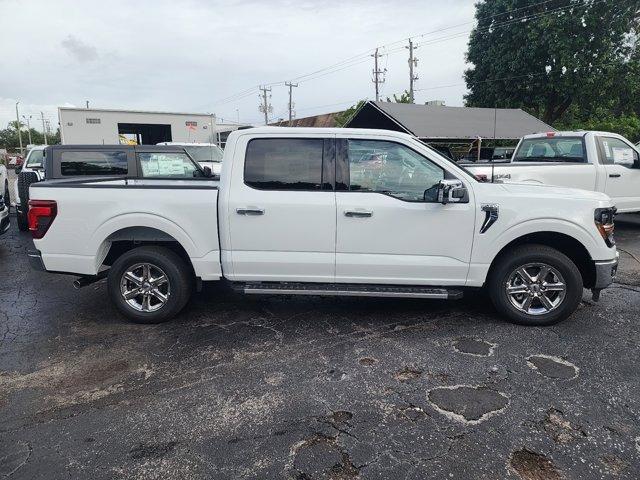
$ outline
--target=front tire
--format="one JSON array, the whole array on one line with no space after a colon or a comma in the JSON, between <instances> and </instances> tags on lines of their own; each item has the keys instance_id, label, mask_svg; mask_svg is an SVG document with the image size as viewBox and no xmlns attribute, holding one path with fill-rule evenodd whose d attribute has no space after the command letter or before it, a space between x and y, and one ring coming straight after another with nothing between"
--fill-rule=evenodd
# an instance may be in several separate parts
<instances>
[{"instance_id":1,"label":"front tire","mask_svg":"<svg viewBox=\"0 0 640 480\"><path fill-rule=\"evenodd\" d=\"M110 297L120 312L136 323L158 323L170 320L183 309L190 297L193 281L191 270L183 259L174 252L164 247L152 246L143 246L131 250L125 253L116 260L110 269L108 276L108 289Z\"/></svg>"},{"instance_id":2,"label":"front tire","mask_svg":"<svg viewBox=\"0 0 640 480\"><path fill-rule=\"evenodd\" d=\"M558 250L542 245L528 244L519 246L503 255L497 261L490 274L488 281L489 294L496 309L510 321L518 324L532 326L545 326L555 324L569 317L577 308L581 300L583 292L583 281L579 270L572 260Z\"/></svg>"}]
</instances>

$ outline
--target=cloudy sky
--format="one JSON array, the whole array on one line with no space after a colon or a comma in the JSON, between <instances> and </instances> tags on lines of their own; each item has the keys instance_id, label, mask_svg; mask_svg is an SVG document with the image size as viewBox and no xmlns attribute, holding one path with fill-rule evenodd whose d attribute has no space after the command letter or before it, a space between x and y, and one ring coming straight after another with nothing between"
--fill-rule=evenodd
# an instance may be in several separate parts
<instances>
[{"instance_id":1,"label":"cloudy sky","mask_svg":"<svg viewBox=\"0 0 640 480\"><path fill-rule=\"evenodd\" d=\"M20 100L20 115L33 115L32 124L41 130L40 111L56 126L58 106L83 106L88 99L92 107L214 113L226 120L254 123L261 122L257 86L271 83L272 118L287 117L287 88L277 83L298 78L299 87L293 90L297 117L340 110L363 98L374 98L371 50L380 45L380 65L388 70L382 96L398 93L408 87L406 37L416 36L418 64L416 102L442 98L449 105L461 105L465 90L462 77L465 66L464 55L474 13L473 0L386 1L378 0L240 0L218 1L194 0L146 0L128 1L106 0L0 0L2 67L0 71L0 129L15 118L15 103Z\"/></svg>"}]
</instances>

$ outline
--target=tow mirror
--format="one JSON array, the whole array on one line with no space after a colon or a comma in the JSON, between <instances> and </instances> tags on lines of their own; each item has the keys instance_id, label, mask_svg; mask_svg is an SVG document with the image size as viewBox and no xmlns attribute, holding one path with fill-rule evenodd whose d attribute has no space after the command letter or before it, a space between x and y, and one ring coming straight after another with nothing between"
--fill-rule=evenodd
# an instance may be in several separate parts
<instances>
[{"instance_id":1,"label":"tow mirror","mask_svg":"<svg viewBox=\"0 0 640 480\"><path fill-rule=\"evenodd\" d=\"M211 168L207 166L204 166L203 169L205 176L205 177L209 178L213 177L213 174Z\"/></svg>"},{"instance_id":2,"label":"tow mirror","mask_svg":"<svg viewBox=\"0 0 640 480\"><path fill-rule=\"evenodd\" d=\"M20 173L22 169L22 165L17 165L19 166L16 166L14 170L16 174L19 174Z\"/></svg>"},{"instance_id":3,"label":"tow mirror","mask_svg":"<svg viewBox=\"0 0 640 480\"><path fill-rule=\"evenodd\" d=\"M468 203L468 192L463 183L459 180L451 180L443 179L438 185L438 190L437 201L442 204L455 203Z\"/></svg>"}]
</instances>

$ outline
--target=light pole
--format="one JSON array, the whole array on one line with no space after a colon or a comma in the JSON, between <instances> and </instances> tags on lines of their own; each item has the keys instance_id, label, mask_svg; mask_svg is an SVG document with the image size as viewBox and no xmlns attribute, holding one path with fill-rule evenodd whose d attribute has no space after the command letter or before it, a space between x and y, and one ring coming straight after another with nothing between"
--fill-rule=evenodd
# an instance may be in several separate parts
<instances>
[{"instance_id":1,"label":"light pole","mask_svg":"<svg viewBox=\"0 0 640 480\"><path fill-rule=\"evenodd\" d=\"M19 143L19 149L21 154L23 154L23 147L22 143L21 130L19 116L18 106L20 102L18 100L15 105L16 111L17 127L18 131Z\"/></svg>"},{"instance_id":2,"label":"light pole","mask_svg":"<svg viewBox=\"0 0 640 480\"><path fill-rule=\"evenodd\" d=\"M22 119L23 117L26 121L28 129L28 132L29 144L32 144L31 130L30 123L30 119L32 116L33 115L29 115L29 117L22 115Z\"/></svg>"}]
</instances>

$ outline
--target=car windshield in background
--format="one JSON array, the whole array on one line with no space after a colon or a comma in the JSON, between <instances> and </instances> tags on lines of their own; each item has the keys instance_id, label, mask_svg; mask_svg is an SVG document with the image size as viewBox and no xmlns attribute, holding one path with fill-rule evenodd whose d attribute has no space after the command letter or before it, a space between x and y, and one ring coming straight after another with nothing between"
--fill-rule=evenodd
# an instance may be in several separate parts
<instances>
[{"instance_id":1,"label":"car windshield in background","mask_svg":"<svg viewBox=\"0 0 640 480\"><path fill-rule=\"evenodd\" d=\"M43 158L44 150L32 150L29 155L26 164L27 167L32 168L43 168Z\"/></svg>"},{"instance_id":2,"label":"car windshield in background","mask_svg":"<svg viewBox=\"0 0 640 480\"><path fill-rule=\"evenodd\" d=\"M209 146L185 146L184 148L193 159L198 162L222 162L223 153L222 149L214 145Z\"/></svg>"},{"instance_id":3,"label":"car windshield in background","mask_svg":"<svg viewBox=\"0 0 640 480\"><path fill-rule=\"evenodd\" d=\"M513 158L513 162L572 162L587 163L582 137L546 137L544 138L536 138L524 139L517 150Z\"/></svg>"}]
</instances>

